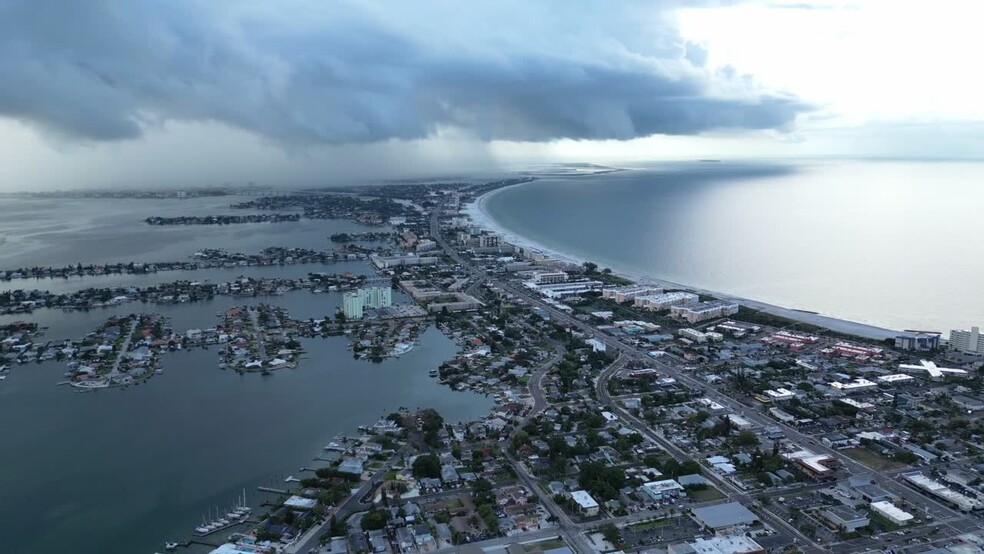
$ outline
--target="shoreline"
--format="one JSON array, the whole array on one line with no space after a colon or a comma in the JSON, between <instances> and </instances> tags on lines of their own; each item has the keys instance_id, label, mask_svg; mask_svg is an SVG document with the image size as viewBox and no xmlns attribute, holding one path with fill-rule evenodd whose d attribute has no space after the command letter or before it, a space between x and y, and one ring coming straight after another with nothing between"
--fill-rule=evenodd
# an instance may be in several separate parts
<instances>
[{"instance_id":1,"label":"shoreline","mask_svg":"<svg viewBox=\"0 0 984 554\"><path fill-rule=\"evenodd\" d=\"M649 275L612 269L614 274L637 283L648 284L665 288L682 289L736 302L745 307L763 312L767 314L821 327L840 333L852 335L871 340L881 341L898 335L899 331L864 323L855 322L815 312L785 307L758 300L743 297L723 292L696 287L670 281ZM462 208L465 214L473 223L481 228L500 235L508 243L520 248L534 251L554 260L579 266L588 261L569 254L553 250L506 229L488 213L486 203L492 196L513 187L530 183L519 183L485 193Z\"/></svg>"}]
</instances>

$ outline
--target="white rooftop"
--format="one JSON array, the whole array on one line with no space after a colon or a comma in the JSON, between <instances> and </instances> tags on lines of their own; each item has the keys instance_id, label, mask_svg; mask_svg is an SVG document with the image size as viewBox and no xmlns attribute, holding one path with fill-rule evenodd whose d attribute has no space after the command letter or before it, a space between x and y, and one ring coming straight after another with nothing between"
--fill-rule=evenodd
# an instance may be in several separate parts
<instances>
[{"instance_id":1,"label":"white rooftop","mask_svg":"<svg viewBox=\"0 0 984 554\"><path fill-rule=\"evenodd\" d=\"M905 364L900 365L900 369L904 369L927 372L931 377L936 378L942 377L945 373L957 375L963 375L968 374L966 370L955 368L942 368L937 366L934 362L926 360L921 360L919 365Z\"/></svg>"},{"instance_id":2,"label":"white rooftop","mask_svg":"<svg viewBox=\"0 0 984 554\"><path fill-rule=\"evenodd\" d=\"M586 491L578 490L570 493L571 497L581 508L586 509L596 508L600 505Z\"/></svg>"},{"instance_id":3,"label":"white rooftop","mask_svg":"<svg viewBox=\"0 0 984 554\"><path fill-rule=\"evenodd\" d=\"M878 382L889 383L907 381L915 378L907 374L898 374L891 374L877 377Z\"/></svg>"},{"instance_id":4,"label":"white rooftop","mask_svg":"<svg viewBox=\"0 0 984 554\"><path fill-rule=\"evenodd\" d=\"M876 383L863 378L858 378L853 381L847 383L835 382L831 382L830 386L836 389L843 390L851 390L856 389L876 386Z\"/></svg>"},{"instance_id":5,"label":"white rooftop","mask_svg":"<svg viewBox=\"0 0 984 554\"><path fill-rule=\"evenodd\" d=\"M889 501L881 501L871 503L870 506L875 511L887 516L897 522L905 522L914 519L913 515L897 507Z\"/></svg>"}]
</instances>

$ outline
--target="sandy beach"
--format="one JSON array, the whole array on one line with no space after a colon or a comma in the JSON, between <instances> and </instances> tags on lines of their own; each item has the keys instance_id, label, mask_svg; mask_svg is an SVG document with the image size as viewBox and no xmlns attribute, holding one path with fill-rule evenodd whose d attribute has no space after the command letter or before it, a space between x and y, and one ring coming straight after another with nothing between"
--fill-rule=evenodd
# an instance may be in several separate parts
<instances>
[{"instance_id":1,"label":"sandy beach","mask_svg":"<svg viewBox=\"0 0 984 554\"><path fill-rule=\"evenodd\" d=\"M736 302L748 308L758 310L768 314L822 327L837 332L874 340L882 340L896 337L898 331L821 314L788 308L752 299L740 297L725 292L709 290L663 280L651 275L638 274L622 271L612 267L614 273L635 282L676 289L684 289ZM527 185L531 183L521 183L488 192L464 207L464 212L475 225L502 236L505 241L518 247L538 252L552 259L571 264L580 265L587 261L566 253L554 251L506 229L487 213L485 204L489 198L510 188Z\"/></svg>"}]
</instances>

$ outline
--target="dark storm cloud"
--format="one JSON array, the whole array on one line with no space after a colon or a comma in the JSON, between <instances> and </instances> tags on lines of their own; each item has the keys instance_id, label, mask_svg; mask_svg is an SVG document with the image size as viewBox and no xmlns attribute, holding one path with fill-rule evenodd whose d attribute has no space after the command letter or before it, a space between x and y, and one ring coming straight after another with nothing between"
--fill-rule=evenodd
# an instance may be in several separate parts
<instances>
[{"instance_id":1,"label":"dark storm cloud","mask_svg":"<svg viewBox=\"0 0 984 554\"><path fill-rule=\"evenodd\" d=\"M625 139L656 134L694 134L718 128L757 129L786 127L807 107L791 98L761 92L734 77L706 73L700 49L679 39L670 25L606 24L598 19L611 4L571 16L559 3L555 26L541 27L536 17L525 18L525 3L503 4L501 10L516 10L510 29L483 25L483 7L472 13L444 13L449 3L410 3L286 2L276 13L243 3L108 0L84 2L0 1L0 114L32 124L52 134L98 141L136 138L146 128L169 120L219 122L285 144L345 143L429 137L442 127L459 128L488 140ZM443 38L442 22L458 33L458 40ZM500 33L520 37L516 40L501 40Z\"/></svg>"}]
</instances>

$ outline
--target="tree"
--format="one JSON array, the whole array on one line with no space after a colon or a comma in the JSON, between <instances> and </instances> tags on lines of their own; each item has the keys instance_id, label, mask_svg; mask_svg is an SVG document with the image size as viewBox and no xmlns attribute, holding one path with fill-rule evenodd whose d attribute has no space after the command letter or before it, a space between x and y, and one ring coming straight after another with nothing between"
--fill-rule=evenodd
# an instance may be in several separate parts
<instances>
[{"instance_id":1,"label":"tree","mask_svg":"<svg viewBox=\"0 0 984 554\"><path fill-rule=\"evenodd\" d=\"M522 430L518 430L513 436L511 443L513 450L517 450L526 444L530 443L530 438L529 434Z\"/></svg>"},{"instance_id":2,"label":"tree","mask_svg":"<svg viewBox=\"0 0 984 554\"><path fill-rule=\"evenodd\" d=\"M388 510L376 509L372 509L363 516L361 522L362 529L366 531L382 529L386 524L390 518L390 513Z\"/></svg>"},{"instance_id":3,"label":"tree","mask_svg":"<svg viewBox=\"0 0 984 554\"><path fill-rule=\"evenodd\" d=\"M419 414L419 418L421 422L421 429L424 434L424 442L435 449L439 444L439 431L443 428L444 424L443 419L435 409L423 409Z\"/></svg>"},{"instance_id":4,"label":"tree","mask_svg":"<svg viewBox=\"0 0 984 554\"><path fill-rule=\"evenodd\" d=\"M679 475L701 474L701 466L697 461L693 460L688 460L680 464L679 472L680 471Z\"/></svg>"},{"instance_id":5,"label":"tree","mask_svg":"<svg viewBox=\"0 0 984 554\"><path fill-rule=\"evenodd\" d=\"M441 468L439 459L435 456L430 454L425 454L417 457L412 464L412 473L415 478L440 478Z\"/></svg>"},{"instance_id":6,"label":"tree","mask_svg":"<svg viewBox=\"0 0 984 554\"><path fill-rule=\"evenodd\" d=\"M755 446L759 444L759 438L754 432L745 430L738 433L733 442L736 446L745 447Z\"/></svg>"},{"instance_id":7,"label":"tree","mask_svg":"<svg viewBox=\"0 0 984 554\"><path fill-rule=\"evenodd\" d=\"M330 519L330 532L332 537L342 536L346 536L346 526L342 523L335 519L334 514Z\"/></svg>"},{"instance_id":8,"label":"tree","mask_svg":"<svg viewBox=\"0 0 984 554\"><path fill-rule=\"evenodd\" d=\"M473 494L476 505L493 504L494 502L494 497L492 483L483 478L475 480L473 487Z\"/></svg>"},{"instance_id":9,"label":"tree","mask_svg":"<svg viewBox=\"0 0 984 554\"><path fill-rule=\"evenodd\" d=\"M585 462L581 466L578 478L580 486L594 496L607 500L618 497L618 492L625 484L625 475L622 469L615 467L606 467L602 462Z\"/></svg>"},{"instance_id":10,"label":"tree","mask_svg":"<svg viewBox=\"0 0 984 554\"><path fill-rule=\"evenodd\" d=\"M605 540L615 547L618 547L622 541L620 530L613 524L609 523L604 525L600 529Z\"/></svg>"},{"instance_id":11,"label":"tree","mask_svg":"<svg viewBox=\"0 0 984 554\"><path fill-rule=\"evenodd\" d=\"M497 534L499 530L499 524L497 515L491 505L487 504L483 504L477 507L477 514L482 518L489 530Z\"/></svg>"}]
</instances>

